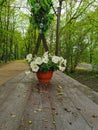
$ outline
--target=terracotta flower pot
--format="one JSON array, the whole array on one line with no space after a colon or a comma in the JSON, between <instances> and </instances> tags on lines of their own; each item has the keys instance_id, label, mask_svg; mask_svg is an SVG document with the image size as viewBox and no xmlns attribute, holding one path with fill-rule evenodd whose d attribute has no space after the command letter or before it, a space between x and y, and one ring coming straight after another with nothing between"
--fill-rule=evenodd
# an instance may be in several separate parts
<instances>
[{"instance_id":1,"label":"terracotta flower pot","mask_svg":"<svg viewBox=\"0 0 98 130\"><path fill-rule=\"evenodd\" d=\"M44 83L49 83L53 75L53 71L49 71L45 73L46 72L38 71L36 74L39 81L39 82Z\"/></svg>"}]
</instances>

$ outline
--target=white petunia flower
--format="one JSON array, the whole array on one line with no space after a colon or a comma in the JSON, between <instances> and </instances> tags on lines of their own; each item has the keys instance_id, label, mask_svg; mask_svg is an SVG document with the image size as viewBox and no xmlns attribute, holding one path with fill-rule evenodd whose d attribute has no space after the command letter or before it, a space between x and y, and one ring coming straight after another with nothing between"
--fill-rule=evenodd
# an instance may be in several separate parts
<instances>
[{"instance_id":1,"label":"white petunia flower","mask_svg":"<svg viewBox=\"0 0 98 130\"><path fill-rule=\"evenodd\" d=\"M32 61L30 64L31 69L33 67L31 66L37 65L35 61Z\"/></svg>"},{"instance_id":2,"label":"white petunia flower","mask_svg":"<svg viewBox=\"0 0 98 130\"><path fill-rule=\"evenodd\" d=\"M59 70L62 71L66 70L65 69L65 67L59 66Z\"/></svg>"},{"instance_id":3,"label":"white petunia flower","mask_svg":"<svg viewBox=\"0 0 98 130\"><path fill-rule=\"evenodd\" d=\"M64 58L62 57L59 58L60 62L64 62Z\"/></svg>"},{"instance_id":4,"label":"white petunia flower","mask_svg":"<svg viewBox=\"0 0 98 130\"><path fill-rule=\"evenodd\" d=\"M44 63L48 63L49 59L47 57L43 57L45 58L42 58L42 62Z\"/></svg>"},{"instance_id":5,"label":"white petunia flower","mask_svg":"<svg viewBox=\"0 0 98 130\"><path fill-rule=\"evenodd\" d=\"M43 59L49 59L48 55L46 55L41 58Z\"/></svg>"},{"instance_id":6,"label":"white petunia flower","mask_svg":"<svg viewBox=\"0 0 98 130\"><path fill-rule=\"evenodd\" d=\"M37 72L39 70L39 66L33 61L33 63L32 61L30 65L33 72Z\"/></svg>"},{"instance_id":7,"label":"white petunia flower","mask_svg":"<svg viewBox=\"0 0 98 130\"><path fill-rule=\"evenodd\" d=\"M28 54L26 57L27 62L28 61L31 61L32 57L32 54Z\"/></svg>"},{"instance_id":8,"label":"white petunia flower","mask_svg":"<svg viewBox=\"0 0 98 130\"><path fill-rule=\"evenodd\" d=\"M39 68L39 66L35 65L31 68L33 72L38 72Z\"/></svg>"},{"instance_id":9,"label":"white petunia flower","mask_svg":"<svg viewBox=\"0 0 98 130\"><path fill-rule=\"evenodd\" d=\"M53 56L52 58L52 62L57 63L59 62L59 57L57 56Z\"/></svg>"},{"instance_id":10,"label":"white petunia flower","mask_svg":"<svg viewBox=\"0 0 98 130\"><path fill-rule=\"evenodd\" d=\"M64 63L64 65L65 67L67 62L65 58Z\"/></svg>"},{"instance_id":11,"label":"white petunia flower","mask_svg":"<svg viewBox=\"0 0 98 130\"><path fill-rule=\"evenodd\" d=\"M48 51L44 53L43 56L39 57L35 56L36 57L32 57L32 54L28 54L26 57L26 59L28 62L30 66L31 71L36 72L38 72L39 69L43 71L44 73L44 68L47 72L49 69L49 68L55 71L55 70L59 69L60 71L64 71L66 67L66 61L63 57L55 56L56 55L52 56ZM28 75L30 72L24 72ZM55 63L55 67L54 65ZM46 64L43 64L44 63Z\"/></svg>"},{"instance_id":12,"label":"white petunia flower","mask_svg":"<svg viewBox=\"0 0 98 130\"><path fill-rule=\"evenodd\" d=\"M43 64L42 63L42 61L41 57L38 57L35 59L35 63L39 65Z\"/></svg>"}]
</instances>

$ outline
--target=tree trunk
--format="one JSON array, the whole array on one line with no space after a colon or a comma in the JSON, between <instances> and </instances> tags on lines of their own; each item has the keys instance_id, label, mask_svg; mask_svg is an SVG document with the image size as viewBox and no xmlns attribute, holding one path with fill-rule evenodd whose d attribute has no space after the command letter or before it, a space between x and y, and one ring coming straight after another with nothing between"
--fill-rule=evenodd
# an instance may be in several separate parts
<instances>
[{"instance_id":1,"label":"tree trunk","mask_svg":"<svg viewBox=\"0 0 98 130\"><path fill-rule=\"evenodd\" d=\"M46 39L44 34L41 34L41 37L45 51L49 51L47 44Z\"/></svg>"},{"instance_id":2,"label":"tree trunk","mask_svg":"<svg viewBox=\"0 0 98 130\"><path fill-rule=\"evenodd\" d=\"M50 35L50 39L49 50L53 50L52 49L53 37L53 30L51 30Z\"/></svg>"},{"instance_id":3,"label":"tree trunk","mask_svg":"<svg viewBox=\"0 0 98 130\"><path fill-rule=\"evenodd\" d=\"M33 55L37 54L41 41L41 35L39 33L36 45L32 55L35 56Z\"/></svg>"},{"instance_id":4,"label":"tree trunk","mask_svg":"<svg viewBox=\"0 0 98 130\"><path fill-rule=\"evenodd\" d=\"M62 0L61 1L59 0L59 6L57 12L58 10L57 14L57 18L56 31L56 44L55 55L59 55L59 34L60 22L61 10L62 4Z\"/></svg>"},{"instance_id":5,"label":"tree trunk","mask_svg":"<svg viewBox=\"0 0 98 130\"><path fill-rule=\"evenodd\" d=\"M5 58L5 62L9 61L8 60L8 50L9 36L8 32L9 28L9 24L10 12L10 6L8 7L6 7L5 10L6 15L5 18L6 23L5 24L6 28L5 26L6 30L7 34L6 32L5 44L6 49ZM8 4L7 1L6 4Z\"/></svg>"}]
</instances>

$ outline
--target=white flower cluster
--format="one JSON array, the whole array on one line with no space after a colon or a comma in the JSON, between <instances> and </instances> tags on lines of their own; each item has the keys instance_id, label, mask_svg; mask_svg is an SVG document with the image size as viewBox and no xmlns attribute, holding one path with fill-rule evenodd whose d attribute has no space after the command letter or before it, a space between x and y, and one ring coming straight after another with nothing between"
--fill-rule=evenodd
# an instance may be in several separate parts
<instances>
[{"instance_id":1,"label":"white flower cluster","mask_svg":"<svg viewBox=\"0 0 98 130\"><path fill-rule=\"evenodd\" d=\"M38 71L41 67L41 66L43 63L47 65L49 64L50 67L49 61L50 62L51 61L51 66L54 66L52 64L55 64L56 65L58 70L63 71L65 70L66 66L66 59L65 59L62 57L56 56L52 56L49 52L45 52L43 56L41 57L34 57L33 59L32 54L28 54L26 57L26 59L30 65L31 70L34 72L38 72Z\"/></svg>"}]
</instances>

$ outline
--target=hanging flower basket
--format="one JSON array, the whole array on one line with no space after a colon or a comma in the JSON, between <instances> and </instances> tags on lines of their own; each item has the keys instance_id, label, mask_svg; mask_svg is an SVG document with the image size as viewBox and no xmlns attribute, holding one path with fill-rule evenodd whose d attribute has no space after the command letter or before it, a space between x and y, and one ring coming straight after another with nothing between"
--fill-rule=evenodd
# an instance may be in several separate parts
<instances>
[{"instance_id":1,"label":"hanging flower basket","mask_svg":"<svg viewBox=\"0 0 98 130\"><path fill-rule=\"evenodd\" d=\"M36 73L37 77L40 82L44 82L46 83L50 82L51 79L54 71L59 70L63 72L65 70L66 66L66 59L62 58L64 57L54 56L56 55L52 56L49 52L45 52L41 57L38 56L32 57L32 54L28 54L26 57L27 62L29 63L30 69L32 72Z\"/></svg>"},{"instance_id":2,"label":"hanging flower basket","mask_svg":"<svg viewBox=\"0 0 98 130\"><path fill-rule=\"evenodd\" d=\"M44 83L49 83L53 75L53 71L41 72L43 71L38 71L36 74L39 81L39 82Z\"/></svg>"}]
</instances>

